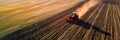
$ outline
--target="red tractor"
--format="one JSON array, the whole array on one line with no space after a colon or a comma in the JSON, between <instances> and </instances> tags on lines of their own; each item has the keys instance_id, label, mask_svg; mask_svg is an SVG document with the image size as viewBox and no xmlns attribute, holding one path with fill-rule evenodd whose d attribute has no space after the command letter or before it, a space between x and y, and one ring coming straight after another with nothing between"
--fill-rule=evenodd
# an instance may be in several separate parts
<instances>
[{"instance_id":1,"label":"red tractor","mask_svg":"<svg viewBox=\"0 0 120 40\"><path fill-rule=\"evenodd\" d=\"M78 16L76 12L73 12L72 16L70 16L70 17L66 19L66 21L73 24L78 22L79 18L78 20Z\"/></svg>"}]
</instances>

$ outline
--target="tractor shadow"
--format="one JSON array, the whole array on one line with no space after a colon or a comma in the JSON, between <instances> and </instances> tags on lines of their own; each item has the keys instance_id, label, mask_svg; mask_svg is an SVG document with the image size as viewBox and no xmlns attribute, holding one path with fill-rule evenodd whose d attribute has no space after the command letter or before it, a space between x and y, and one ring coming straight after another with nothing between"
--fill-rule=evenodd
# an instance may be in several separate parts
<instances>
[{"instance_id":1,"label":"tractor shadow","mask_svg":"<svg viewBox=\"0 0 120 40\"><path fill-rule=\"evenodd\" d=\"M105 35L109 35L110 37L111 34L107 32L102 30L96 26L84 21L79 19L77 23L75 24L78 25L88 30L91 28L96 31L101 33Z\"/></svg>"},{"instance_id":2,"label":"tractor shadow","mask_svg":"<svg viewBox=\"0 0 120 40\"><path fill-rule=\"evenodd\" d=\"M110 1L106 0L102 0L103 3L109 4L113 4L114 5L119 4L119 1L111 0Z\"/></svg>"}]
</instances>

